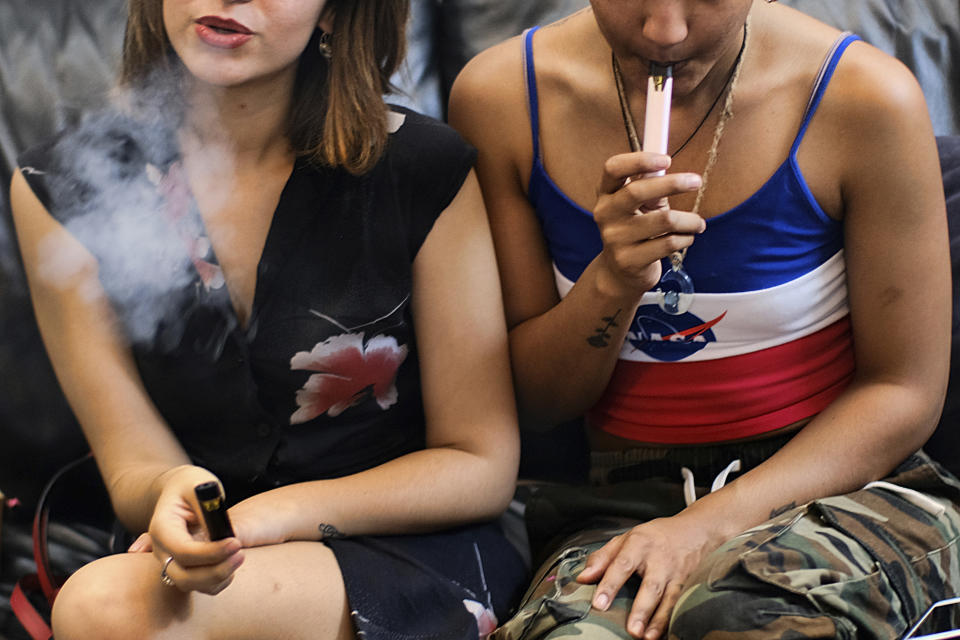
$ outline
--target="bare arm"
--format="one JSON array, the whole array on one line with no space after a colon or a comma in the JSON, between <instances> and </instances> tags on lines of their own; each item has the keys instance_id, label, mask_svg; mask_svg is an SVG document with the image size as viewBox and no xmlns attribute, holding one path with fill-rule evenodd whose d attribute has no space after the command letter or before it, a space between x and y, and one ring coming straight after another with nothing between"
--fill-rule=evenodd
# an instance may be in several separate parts
<instances>
[{"instance_id":1,"label":"bare arm","mask_svg":"<svg viewBox=\"0 0 960 640\"><path fill-rule=\"evenodd\" d=\"M926 441L936 424L943 401L949 366L950 308L948 237L941 179L933 135L920 89L902 66L863 45L851 49L838 70L809 134L825 139L847 141L838 146L836 162L845 210L845 251L856 364L854 379L846 391L769 460L715 493L704 497L675 517L651 522L615 539L592 558L578 579L584 582L600 581L596 598L609 597L636 571L645 576L634 605L629 628L634 635L663 629L686 577L702 556L736 534L786 509L821 497L854 491L885 475Z\"/></svg>"},{"instance_id":2,"label":"bare arm","mask_svg":"<svg viewBox=\"0 0 960 640\"><path fill-rule=\"evenodd\" d=\"M142 386L127 345L116 329L116 321L99 281L97 263L93 256L49 214L33 193L18 170L14 175L11 188L12 210L39 327L59 381L94 453L118 516L131 531L142 531L146 529L166 474L180 466L189 464L188 458L159 415Z\"/></svg>"},{"instance_id":3,"label":"bare arm","mask_svg":"<svg viewBox=\"0 0 960 640\"><path fill-rule=\"evenodd\" d=\"M518 38L478 55L463 71L452 88L449 122L479 149L477 169L492 228L503 286L518 404L526 426L547 426L580 415L597 401L607 385L641 296L659 280L659 259L690 244L704 225L697 215L675 211L658 211L639 216L634 211L667 195L697 189L699 178L688 174L671 174L663 178L635 180L625 187L624 180L667 166L668 159L640 153L613 157L604 167L597 166L598 200L594 213L604 245L602 253L589 265L562 301L557 292L553 268L539 223L525 193L533 156Z\"/></svg>"},{"instance_id":4,"label":"bare arm","mask_svg":"<svg viewBox=\"0 0 960 640\"><path fill-rule=\"evenodd\" d=\"M242 530L248 522L255 537L243 539L246 544L323 537L320 525L332 525L338 532L349 535L423 531L497 516L512 496L519 458L519 445L504 322L493 249L476 179L472 172L456 198L438 219L415 259L413 302L427 426L427 448L360 473L341 478L291 485L255 496L235 506L231 513Z\"/></svg>"},{"instance_id":5,"label":"bare arm","mask_svg":"<svg viewBox=\"0 0 960 640\"><path fill-rule=\"evenodd\" d=\"M512 494L519 458L519 444L502 306L492 243L476 177L471 173L457 197L438 219L415 259L413 304L422 374L422 387L427 425L427 448L350 477L287 486L249 498L230 510L238 537L247 546L344 534L395 533L429 530L494 517L504 509ZM173 554L182 570L176 582L180 588L216 593L226 587L243 558L237 542L206 543L194 528L192 486L215 477L209 471L193 466L143 389L127 345L114 327L116 321L97 278L97 261L48 214L18 173L13 185L15 218L40 326L59 379L93 448L118 514L133 532L149 528L151 537L137 541L136 550L152 549L160 561ZM45 260L54 255L70 277L51 278Z\"/></svg>"},{"instance_id":6,"label":"bare arm","mask_svg":"<svg viewBox=\"0 0 960 640\"><path fill-rule=\"evenodd\" d=\"M934 429L941 410L948 375L951 308L949 253L944 197L935 141L920 88L902 65L865 46L852 47L835 79L835 92L826 103L819 135L852 141L840 147L841 184L845 207L845 252L856 365L855 377L846 392L816 418L779 454L734 485L765 505L754 517L762 519L781 505L857 489L891 471L896 464L922 446Z\"/></svg>"}]
</instances>

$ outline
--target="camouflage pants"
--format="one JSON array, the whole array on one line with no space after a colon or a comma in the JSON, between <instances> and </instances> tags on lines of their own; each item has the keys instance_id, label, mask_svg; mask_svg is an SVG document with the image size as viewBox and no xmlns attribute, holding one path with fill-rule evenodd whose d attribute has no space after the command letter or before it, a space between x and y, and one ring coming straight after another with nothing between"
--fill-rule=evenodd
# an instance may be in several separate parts
<instances>
[{"instance_id":1,"label":"camouflage pants","mask_svg":"<svg viewBox=\"0 0 960 640\"><path fill-rule=\"evenodd\" d=\"M960 483L921 453L910 458L883 484L841 496L821 499L793 509L728 541L704 560L691 577L673 613L669 630L669 639L788 638L900 638L932 602L960 594ZM628 639L625 624L640 578L629 580L605 613L590 607L595 586L575 583L575 577L584 566L587 555L626 528L612 526L583 531L567 541L542 567L517 614L489 637L494 640ZM952 606L937 622L942 630L960 626L960 613Z\"/></svg>"}]
</instances>

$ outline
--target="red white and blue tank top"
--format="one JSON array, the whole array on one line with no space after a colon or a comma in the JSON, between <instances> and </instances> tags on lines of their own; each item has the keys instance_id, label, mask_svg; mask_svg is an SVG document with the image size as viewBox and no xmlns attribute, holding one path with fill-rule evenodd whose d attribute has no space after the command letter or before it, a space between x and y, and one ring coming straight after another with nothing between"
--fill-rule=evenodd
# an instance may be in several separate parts
<instances>
[{"instance_id":1,"label":"red white and blue tank top","mask_svg":"<svg viewBox=\"0 0 960 640\"><path fill-rule=\"evenodd\" d=\"M639 442L677 444L713 442L755 436L818 414L847 387L854 369L843 246L842 223L829 217L816 202L797 164L797 150L844 50L858 37L845 33L835 44L818 75L798 133L785 161L758 191L737 206L710 219L706 230L688 251L683 265L697 287L692 307L679 317L660 310L654 292L643 295L605 394L587 415L592 427ZM540 152L538 102L531 29L524 34L525 67L533 141L533 163L527 195L539 218L553 262L558 290L563 297L603 247L592 213L573 202L549 177Z\"/></svg>"}]
</instances>

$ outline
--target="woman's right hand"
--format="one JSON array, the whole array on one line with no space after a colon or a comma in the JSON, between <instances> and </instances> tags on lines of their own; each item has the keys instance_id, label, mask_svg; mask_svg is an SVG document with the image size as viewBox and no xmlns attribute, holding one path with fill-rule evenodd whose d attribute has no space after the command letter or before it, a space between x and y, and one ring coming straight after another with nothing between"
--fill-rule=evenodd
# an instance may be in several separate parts
<instances>
[{"instance_id":1,"label":"woman's right hand","mask_svg":"<svg viewBox=\"0 0 960 640\"><path fill-rule=\"evenodd\" d=\"M600 611L607 611L623 585L634 575L642 579L627 619L627 630L632 637L648 640L659 639L667 628L672 611L683 591L683 586L693 571L705 556L724 542L727 534L719 532L710 519L697 518L683 512L675 516L655 519L636 526L624 533L613 538L602 547L589 555L585 567L575 580L582 584L598 584L591 604Z\"/></svg>"},{"instance_id":2,"label":"woman's right hand","mask_svg":"<svg viewBox=\"0 0 960 640\"><path fill-rule=\"evenodd\" d=\"M243 563L242 545L236 537L210 542L203 523L193 488L204 481L218 481L212 473L200 467L185 465L173 469L164 474L162 488L149 525L149 544L159 563L158 572L166 565L166 573L181 592L197 591L215 596L232 582L236 569ZM141 550L146 548L146 542L138 540Z\"/></svg>"},{"instance_id":3,"label":"woman's right hand","mask_svg":"<svg viewBox=\"0 0 960 640\"><path fill-rule=\"evenodd\" d=\"M610 294L627 297L638 297L656 285L661 276L660 260L691 245L695 235L705 230L705 221L698 214L670 209L667 197L674 195L695 191L701 186L701 176L690 173L677 173L660 176L648 175L670 167L671 157L652 153L635 152L612 156L605 164L593 217L599 228L603 249L598 258L601 276L600 285Z\"/></svg>"}]
</instances>

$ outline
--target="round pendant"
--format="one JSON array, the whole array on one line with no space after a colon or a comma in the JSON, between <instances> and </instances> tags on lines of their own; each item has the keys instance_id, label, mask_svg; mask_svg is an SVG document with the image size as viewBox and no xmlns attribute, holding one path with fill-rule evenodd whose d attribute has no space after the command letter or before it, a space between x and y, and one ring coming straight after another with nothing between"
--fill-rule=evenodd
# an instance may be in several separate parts
<instances>
[{"instance_id":1,"label":"round pendant","mask_svg":"<svg viewBox=\"0 0 960 640\"><path fill-rule=\"evenodd\" d=\"M686 272L681 268L669 268L661 278L658 289L659 293L659 305L662 310L671 315L679 315L685 313L690 307L693 301L694 288L692 280Z\"/></svg>"}]
</instances>

